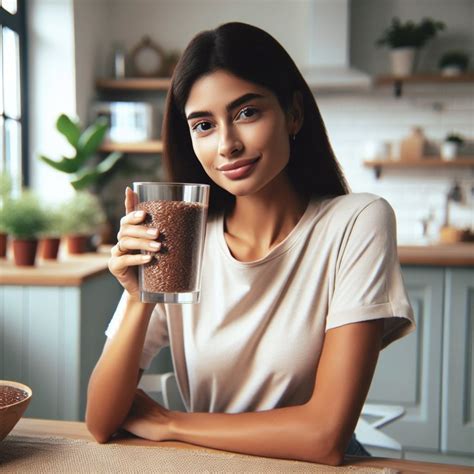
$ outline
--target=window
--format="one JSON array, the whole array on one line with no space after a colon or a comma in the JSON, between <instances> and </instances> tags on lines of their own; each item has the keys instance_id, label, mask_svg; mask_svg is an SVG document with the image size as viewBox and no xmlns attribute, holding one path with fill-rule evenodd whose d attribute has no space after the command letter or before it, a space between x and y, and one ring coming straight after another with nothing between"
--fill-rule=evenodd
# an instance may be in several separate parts
<instances>
[{"instance_id":1,"label":"window","mask_svg":"<svg viewBox=\"0 0 474 474\"><path fill-rule=\"evenodd\" d=\"M26 104L26 36L25 13L25 0L0 0L0 171L5 171L12 177L15 193L23 186L28 185L28 178Z\"/></svg>"}]
</instances>

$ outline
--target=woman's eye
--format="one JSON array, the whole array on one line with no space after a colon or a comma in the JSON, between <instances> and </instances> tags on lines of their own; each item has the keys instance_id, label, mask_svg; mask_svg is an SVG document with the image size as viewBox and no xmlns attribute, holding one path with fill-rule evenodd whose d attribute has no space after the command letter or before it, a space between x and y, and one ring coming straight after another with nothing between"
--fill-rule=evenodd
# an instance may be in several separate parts
<instances>
[{"instance_id":1,"label":"woman's eye","mask_svg":"<svg viewBox=\"0 0 474 474\"><path fill-rule=\"evenodd\" d=\"M192 127L192 130L198 132L198 133L202 133L207 131L211 129L212 126L210 122L200 122L198 123Z\"/></svg>"},{"instance_id":2,"label":"woman's eye","mask_svg":"<svg viewBox=\"0 0 474 474\"><path fill-rule=\"evenodd\" d=\"M240 111L237 118L241 118L246 119L252 118L257 115L258 111L257 109L251 107L247 107Z\"/></svg>"}]
</instances>

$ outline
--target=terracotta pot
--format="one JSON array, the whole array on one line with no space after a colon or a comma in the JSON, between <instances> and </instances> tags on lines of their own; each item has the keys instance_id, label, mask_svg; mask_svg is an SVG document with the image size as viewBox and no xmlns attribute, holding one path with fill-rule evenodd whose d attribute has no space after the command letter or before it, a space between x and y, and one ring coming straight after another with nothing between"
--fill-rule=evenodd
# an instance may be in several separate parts
<instances>
[{"instance_id":1,"label":"terracotta pot","mask_svg":"<svg viewBox=\"0 0 474 474\"><path fill-rule=\"evenodd\" d=\"M88 236L82 235L68 235L66 238L67 246L67 250L69 254L81 254L86 252L87 250Z\"/></svg>"},{"instance_id":2,"label":"terracotta pot","mask_svg":"<svg viewBox=\"0 0 474 474\"><path fill-rule=\"evenodd\" d=\"M38 240L34 239L15 239L15 237L12 241L14 261L17 266L34 266L37 252L38 244Z\"/></svg>"},{"instance_id":3,"label":"terracotta pot","mask_svg":"<svg viewBox=\"0 0 474 474\"><path fill-rule=\"evenodd\" d=\"M3 233L0 233L0 258L4 258L6 257L7 245L7 234Z\"/></svg>"},{"instance_id":4,"label":"terracotta pot","mask_svg":"<svg viewBox=\"0 0 474 474\"><path fill-rule=\"evenodd\" d=\"M44 259L55 260L57 259L60 242L60 238L48 237L50 238L42 238L40 245L40 256Z\"/></svg>"}]
</instances>

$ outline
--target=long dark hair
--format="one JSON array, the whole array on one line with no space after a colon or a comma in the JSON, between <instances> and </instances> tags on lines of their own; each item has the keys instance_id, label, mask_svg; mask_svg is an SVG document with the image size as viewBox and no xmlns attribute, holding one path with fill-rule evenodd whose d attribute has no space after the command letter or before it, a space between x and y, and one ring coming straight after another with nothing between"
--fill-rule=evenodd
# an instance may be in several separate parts
<instances>
[{"instance_id":1,"label":"long dark hair","mask_svg":"<svg viewBox=\"0 0 474 474\"><path fill-rule=\"evenodd\" d=\"M325 126L312 93L292 59L285 50L271 35L256 27L242 23L225 23L214 30L204 31L194 37L182 55L175 69L167 98L163 126L163 137L164 147L163 162L167 179L172 181L206 183L211 185L209 215L229 208L236 198L215 184L204 171L194 152L184 109L190 90L197 79L216 70L225 70L245 80L264 87L273 92L285 112L289 111L296 92L301 95L304 115L302 127L291 145L291 155L286 171L295 189L305 197L320 196L337 196L349 193L348 186L329 142Z\"/></svg>"}]
</instances>

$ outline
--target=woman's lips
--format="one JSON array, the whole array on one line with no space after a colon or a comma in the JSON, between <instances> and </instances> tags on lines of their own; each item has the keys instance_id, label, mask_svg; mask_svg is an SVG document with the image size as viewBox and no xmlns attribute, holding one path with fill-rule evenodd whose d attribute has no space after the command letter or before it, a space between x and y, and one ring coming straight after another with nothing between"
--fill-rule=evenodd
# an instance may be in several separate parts
<instances>
[{"instance_id":1,"label":"woman's lips","mask_svg":"<svg viewBox=\"0 0 474 474\"><path fill-rule=\"evenodd\" d=\"M227 170L220 170L223 175L232 180L236 180L244 178L249 176L253 171L259 159L255 159L249 163L243 165L239 167Z\"/></svg>"}]
</instances>

